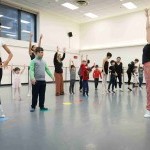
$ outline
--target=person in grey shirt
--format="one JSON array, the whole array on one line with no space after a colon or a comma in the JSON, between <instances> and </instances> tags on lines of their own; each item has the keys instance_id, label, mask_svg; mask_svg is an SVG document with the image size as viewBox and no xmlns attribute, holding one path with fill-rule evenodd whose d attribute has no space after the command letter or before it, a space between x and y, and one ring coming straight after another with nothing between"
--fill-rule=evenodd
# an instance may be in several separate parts
<instances>
[{"instance_id":1,"label":"person in grey shirt","mask_svg":"<svg viewBox=\"0 0 150 150\"><path fill-rule=\"evenodd\" d=\"M70 60L70 83L69 90L70 94L74 94L74 87L76 79L76 67L74 65L73 61Z\"/></svg>"}]
</instances>

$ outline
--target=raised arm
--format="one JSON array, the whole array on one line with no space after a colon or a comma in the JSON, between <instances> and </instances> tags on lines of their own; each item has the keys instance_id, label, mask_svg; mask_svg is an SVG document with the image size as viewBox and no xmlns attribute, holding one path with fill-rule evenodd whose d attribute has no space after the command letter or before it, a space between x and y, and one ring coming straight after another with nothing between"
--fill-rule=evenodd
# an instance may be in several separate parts
<instances>
[{"instance_id":1,"label":"raised arm","mask_svg":"<svg viewBox=\"0 0 150 150\"><path fill-rule=\"evenodd\" d=\"M59 47L57 45L57 51L54 56L54 62L58 61L57 60L57 56L59 51Z\"/></svg>"},{"instance_id":2,"label":"raised arm","mask_svg":"<svg viewBox=\"0 0 150 150\"><path fill-rule=\"evenodd\" d=\"M21 72L20 74L24 74L23 73L25 69L25 64L24 67Z\"/></svg>"},{"instance_id":3,"label":"raised arm","mask_svg":"<svg viewBox=\"0 0 150 150\"><path fill-rule=\"evenodd\" d=\"M66 50L66 48L63 49L64 53L63 51L63 57L61 59L62 62L65 58Z\"/></svg>"},{"instance_id":4,"label":"raised arm","mask_svg":"<svg viewBox=\"0 0 150 150\"><path fill-rule=\"evenodd\" d=\"M29 46L29 55L33 54L32 53L32 39L33 35L34 34L30 33Z\"/></svg>"},{"instance_id":5,"label":"raised arm","mask_svg":"<svg viewBox=\"0 0 150 150\"><path fill-rule=\"evenodd\" d=\"M10 50L7 46L8 45L4 44L3 47L6 52L7 52L8 56L8 58L6 60L6 62L5 60L2 66L5 68L8 64L12 58L13 56L12 52Z\"/></svg>"},{"instance_id":6,"label":"raised arm","mask_svg":"<svg viewBox=\"0 0 150 150\"><path fill-rule=\"evenodd\" d=\"M38 47L41 47L41 43L43 36L41 33L38 45Z\"/></svg>"},{"instance_id":7,"label":"raised arm","mask_svg":"<svg viewBox=\"0 0 150 150\"><path fill-rule=\"evenodd\" d=\"M13 63L11 66L11 70L13 74L14 72L13 67Z\"/></svg>"}]
</instances>

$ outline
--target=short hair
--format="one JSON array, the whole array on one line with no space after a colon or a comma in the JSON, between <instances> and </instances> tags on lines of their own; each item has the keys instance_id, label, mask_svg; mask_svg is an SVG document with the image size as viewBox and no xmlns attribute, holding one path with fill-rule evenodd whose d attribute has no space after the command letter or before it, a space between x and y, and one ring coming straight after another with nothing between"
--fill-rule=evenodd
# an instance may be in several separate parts
<instances>
[{"instance_id":1,"label":"short hair","mask_svg":"<svg viewBox=\"0 0 150 150\"><path fill-rule=\"evenodd\" d=\"M107 54L107 57L112 57L112 55L109 51Z\"/></svg>"},{"instance_id":2,"label":"short hair","mask_svg":"<svg viewBox=\"0 0 150 150\"><path fill-rule=\"evenodd\" d=\"M98 68L100 66L96 65L95 68Z\"/></svg>"},{"instance_id":3,"label":"short hair","mask_svg":"<svg viewBox=\"0 0 150 150\"><path fill-rule=\"evenodd\" d=\"M71 69L74 68L76 67L73 65L71 65Z\"/></svg>"},{"instance_id":4,"label":"short hair","mask_svg":"<svg viewBox=\"0 0 150 150\"><path fill-rule=\"evenodd\" d=\"M37 47L35 51L35 53L43 52L45 50L41 47Z\"/></svg>"},{"instance_id":5,"label":"short hair","mask_svg":"<svg viewBox=\"0 0 150 150\"><path fill-rule=\"evenodd\" d=\"M117 57L118 60L118 58L121 59L121 57Z\"/></svg>"},{"instance_id":6,"label":"short hair","mask_svg":"<svg viewBox=\"0 0 150 150\"><path fill-rule=\"evenodd\" d=\"M20 68L19 67L15 67L13 70L14 72L19 71L20 71Z\"/></svg>"},{"instance_id":7,"label":"short hair","mask_svg":"<svg viewBox=\"0 0 150 150\"><path fill-rule=\"evenodd\" d=\"M115 63L115 62L116 61L112 60L111 59L110 64Z\"/></svg>"},{"instance_id":8,"label":"short hair","mask_svg":"<svg viewBox=\"0 0 150 150\"><path fill-rule=\"evenodd\" d=\"M135 59L135 61L139 62L139 59Z\"/></svg>"},{"instance_id":9,"label":"short hair","mask_svg":"<svg viewBox=\"0 0 150 150\"><path fill-rule=\"evenodd\" d=\"M90 60L87 60L87 64L91 63L90 62Z\"/></svg>"},{"instance_id":10,"label":"short hair","mask_svg":"<svg viewBox=\"0 0 150 150\"><path fill-rule=\"evenodd\" d=\"M32 45L31 48L32 50L35 45Z\"/></svg>"}]
</instances>

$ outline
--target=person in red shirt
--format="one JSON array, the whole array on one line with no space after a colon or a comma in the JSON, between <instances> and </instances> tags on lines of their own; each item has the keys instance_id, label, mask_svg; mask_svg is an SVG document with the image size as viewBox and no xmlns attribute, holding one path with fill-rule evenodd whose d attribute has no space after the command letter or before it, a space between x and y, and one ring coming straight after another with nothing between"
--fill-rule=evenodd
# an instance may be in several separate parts
<instances>
[{"instance_id":1,"label":"person in red shirt","mask_svg":"<svg viewBox=\"0 0 150 150\"><path fill-rule=\"evenodd\" d=\"M97 64L95 67L94 73L93 71L93 76L95 84L95 90L97 90L99 80L99 76L102 80L101 70L100 72L99 67Z\"/></svg>"}]
</instances>

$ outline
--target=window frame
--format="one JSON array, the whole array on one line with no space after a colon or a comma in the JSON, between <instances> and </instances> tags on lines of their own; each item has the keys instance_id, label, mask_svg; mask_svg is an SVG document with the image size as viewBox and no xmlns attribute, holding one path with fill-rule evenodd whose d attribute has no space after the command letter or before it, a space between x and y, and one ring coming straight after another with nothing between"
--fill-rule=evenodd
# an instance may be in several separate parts
<instances>
[{"instance_id":1,"label":"window frame","mask_svg":"<svg viewBox=\"0 0 150 150\"><path fill-rule=\"evenodd\" d=\"M34 30L34 41L32 42L37 42L37 14L31 12L26 10L21 9L23 8L18 8L14 6L15 7L1 3L0 4L2 7L4 7L2 6L9 8L7 9L11 8L9 9L15 9L16 10L18 14L18 19L17 17L18 23L18 39L13 39L16 40L27 41L22 39L21 38L21 13L23 12L28 13L32 15L33 15L34 19L34 28L33 26ZM9 38L7 39L11 39L13 38ZM3 37L6 38L8 37Z\"/></svg>"}]
</instances>

